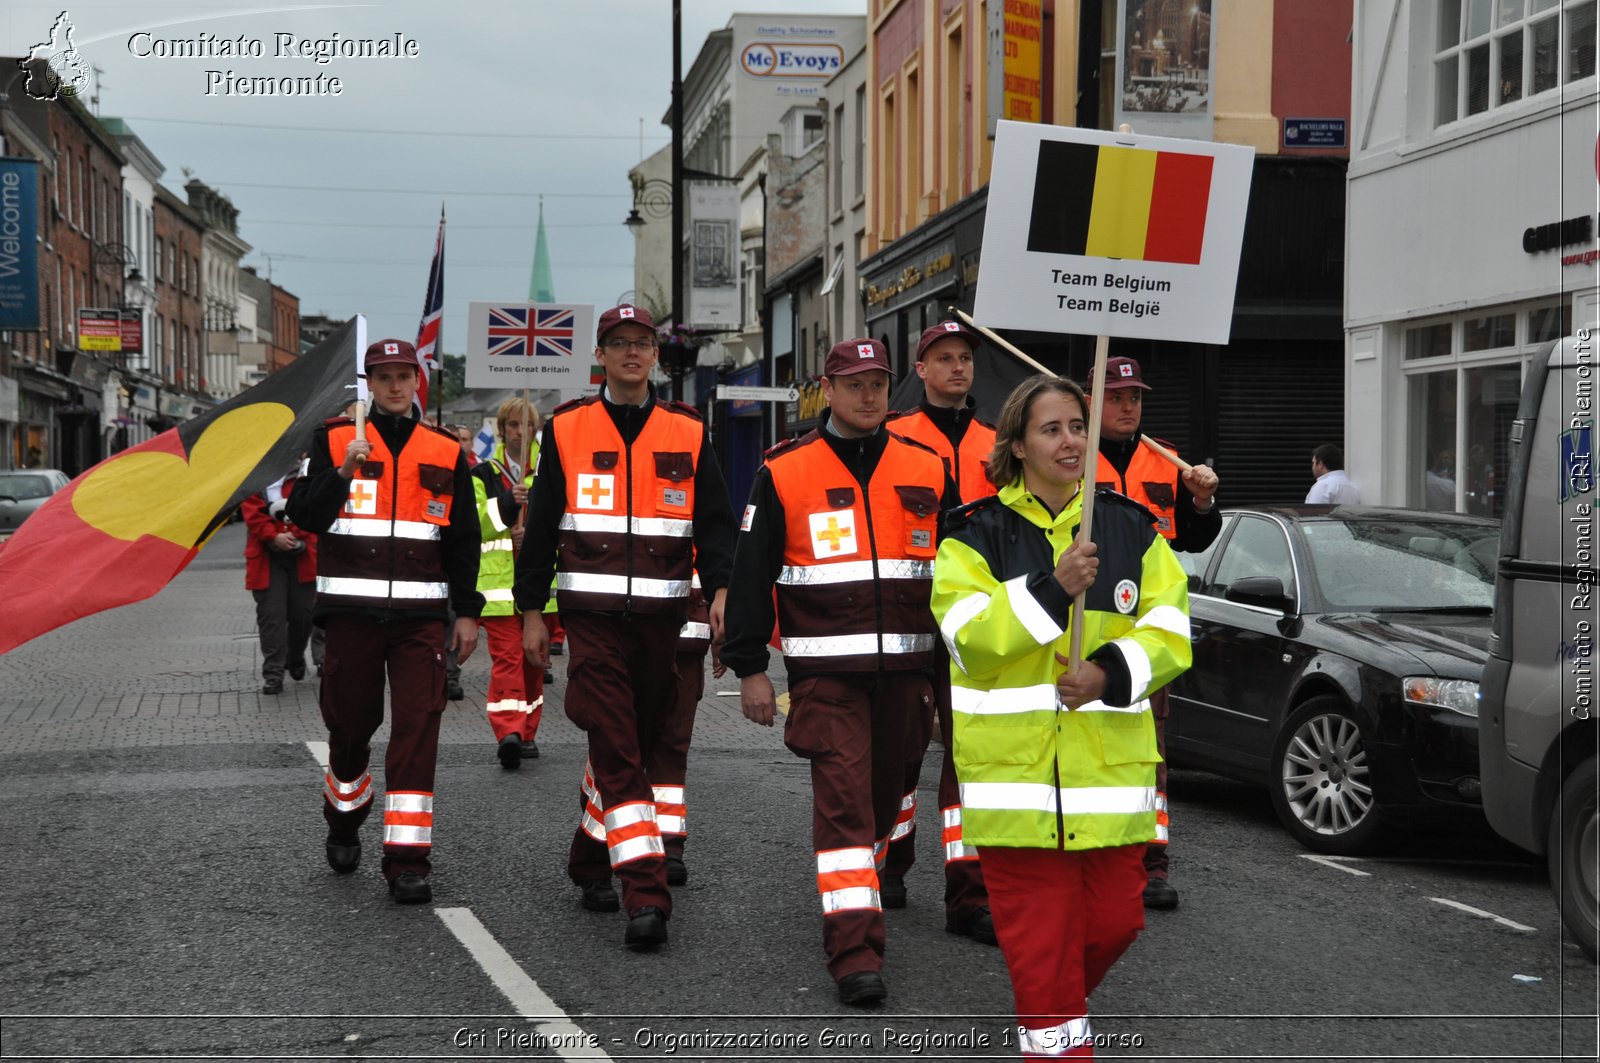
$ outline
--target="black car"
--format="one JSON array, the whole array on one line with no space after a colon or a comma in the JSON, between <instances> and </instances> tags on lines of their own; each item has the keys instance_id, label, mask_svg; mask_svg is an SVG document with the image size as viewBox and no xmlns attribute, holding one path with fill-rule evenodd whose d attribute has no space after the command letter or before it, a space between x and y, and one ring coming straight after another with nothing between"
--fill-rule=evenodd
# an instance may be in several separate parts
<instances>
[{"instance_id":1,"label":"black car","mask_svg":"<svg viewBox=\"0 0 1600 1063\"><path fill-rule=\"evenodd\" d=\"M1179 554L1189 578L1194 666L1173 683L1166 737L1170 763L1267 785L1278 815L1295 838L1318 852L1349 855L1369 848L1384 828L1430 818L1481 818L1478 771L1478 685L1487 653L1500 522L1460 515L1375 507L1303 505L1231 510L1214 545L1203 554Z\"/></svg>"}]
</instances>

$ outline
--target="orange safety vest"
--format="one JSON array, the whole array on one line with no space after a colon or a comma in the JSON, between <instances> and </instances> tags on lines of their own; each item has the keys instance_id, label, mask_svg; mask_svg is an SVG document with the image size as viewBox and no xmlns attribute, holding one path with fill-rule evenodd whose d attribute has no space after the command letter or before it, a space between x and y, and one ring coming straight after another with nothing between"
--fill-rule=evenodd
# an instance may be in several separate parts
<instances>
[{"instance_id":1,"label":"orange safety vest","mask_svg":"<svg viewBox=\"0 0 1600 1063\"><path fill-rule=\"evenodd\" d=\"M993 427L974 418L970 423L958 449L951 446L949 438L921 408L914 410L891 414L886 426L893 432L919 442L933 450L946 462L958 487L963 505L995 493L997 488L988 480L986 465L992 453L996 436Z\"/></svg>"},{"instance_id":2,"label":"orange safety vest","mask_svg":"<svg viewBox=\"0 0 1600 1063\"><path fill-rule=\"evenodd\" d=\"M1125 475L1120 475L1102 452L1098 456L1096 483L1113 489L1146 507L1156 518L1155 529L1169 541L1175 537L1175 510L1178 493L1178 470L1169 462L1141 443L1135 450Z\"/></svg>"},{"instance_id":3,"label":"orange safety vest","mask_svg":"<svg viewBox=\"0 0 1600 1063\"><path fill-rule=\"evenodd\" d=\"M776 586L781 647L790 674L825 672L908 671L932 667L937 629L930 603L939 510L946 472L938 455L891 434L864 496L856 478L815 430L768 458L767 465L786 520L783 565Z\"/></svg>"},{"instance_id":4,"label":"orange safety vest","mask_svg":"<svg viewBox=\"0 0 1600 1063\"><path fill-rule=\"evenodd\" d=\"M693 528L696 465L704 437L704 424L691 406L656 400L637 439L626 444L598 394L557 409L550 422L566 480L566 503L559 527L556 587L558 609L682 615L688 600L693 572Z\"/></svg>"},{"instance_id":5,"label":"orange safety vest","mask_svg":"<svg viewBox=\"0 0 1600 1063\"><path fill-rule=\"evenodd\" d=\"M392 455L377 430L368 433L371 455L350 481L347 501L332 525L320 536L317 584L318 603L409 610L447 610L449 591L441 544L441 530L450 523L456 462L461 458L460 443L452 436L419 422L399 455ZM342 465L348 444L355 439L354 422L343 417L328 422L329 456L335 466Z\"/></svg>"}]
</instances>

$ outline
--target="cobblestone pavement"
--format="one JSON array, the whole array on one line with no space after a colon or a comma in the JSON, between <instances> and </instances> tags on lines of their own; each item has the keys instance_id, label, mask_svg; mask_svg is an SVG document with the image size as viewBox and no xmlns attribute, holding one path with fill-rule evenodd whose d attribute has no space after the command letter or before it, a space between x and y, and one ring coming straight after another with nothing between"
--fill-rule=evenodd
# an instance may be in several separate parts
<instances>
[{"instance_id":1,"label":"cobblestone pavement","mask_svg":"<svg viewBox=\"0 0 1600 1063\"><path fill-rule=\"evenodd\" d=\"M0 656L0 753L217 743L321 741L327 736L318 711L316 678L287 682L282 696L262 696L253 600L244 587L243 526L235 523L222 529L188 568L156 598L82 619ZM734 676L712 679L707 670L706 695L698 709L693 747L705 750L782 749L780 728L759 728L742 718ZM483 710L489 671L487 646L482 641L461 675L467 699L451 703L441 730L441 744L493 743ZM561 712L567 657L553 658L555 682L548 687L539 743L584 745L584 737ZM774 653L772 675L778 691L785 689L781 657ZM387 741L387 724L374 741Z\"/></svg>"}]
</instances>

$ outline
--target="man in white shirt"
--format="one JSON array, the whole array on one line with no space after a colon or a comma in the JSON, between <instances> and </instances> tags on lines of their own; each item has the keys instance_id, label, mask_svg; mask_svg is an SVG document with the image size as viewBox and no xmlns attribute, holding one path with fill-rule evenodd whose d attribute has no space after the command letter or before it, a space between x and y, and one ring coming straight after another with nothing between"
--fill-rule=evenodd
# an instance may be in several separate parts
<instances>
[{"instance_id":1,"label":"man in white shirt","mask_svg":"<svg viewBox=\"0 0 1600 1063\"><path fill-rule=\"evenodd\" d=\"M1360 504L1359 491L1346 475L1342 450L1334 444L1323 444L1314 449L1311 460L1311 468L1316 481L1309 491L1305 501L1309 504Z\"/></svg>"}]
</instances>

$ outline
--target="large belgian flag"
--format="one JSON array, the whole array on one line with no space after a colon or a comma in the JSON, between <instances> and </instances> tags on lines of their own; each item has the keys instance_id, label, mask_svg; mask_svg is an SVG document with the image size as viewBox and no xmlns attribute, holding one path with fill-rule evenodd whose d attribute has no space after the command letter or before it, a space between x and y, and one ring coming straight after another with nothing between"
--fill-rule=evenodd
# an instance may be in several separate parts
<instances>
[{"instance_id":1,"label":"large belgian flag","mask_svg":"<svg viewBox=\"0 0 1600 1063\"><path fill-rule=\"evenodd\" d=\"M148 598L161 590L188 564L239 503L280 476L307 446L314 428L354 397L357 319L353 319L317 347L261 383L203 415L107 459L82 474L26 520L0 553L0 654L80 617Z\"/></svg>"},{"instance_id":2,"label":"large belgian flag","mask_svg":"<svg viewBox=\"0 0 1600 1063\"><path fill-rule=\"evenodd\" d=\"M1212 156L1073 142L1045 141L1040 143L1027 249L1034 252L1093 256L1127 260L1199 264L1203 245L1213 165Z\"/></svg>"}]
</instances>

